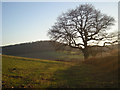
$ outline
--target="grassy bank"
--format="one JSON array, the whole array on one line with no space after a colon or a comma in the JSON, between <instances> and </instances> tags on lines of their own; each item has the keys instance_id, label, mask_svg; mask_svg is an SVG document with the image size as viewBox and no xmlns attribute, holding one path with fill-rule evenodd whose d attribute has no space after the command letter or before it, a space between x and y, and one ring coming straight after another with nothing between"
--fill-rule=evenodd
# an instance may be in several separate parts
<instances>
[{"instance_id":1,"label":"grassy bank","mask_svg":"<svg viewBox=\"0 0 120 90\"><path fill-rule=\"evenodd\" d=\"M49 60L34 59L28 58L18 57L2 55L2 65L3 66L2 71L3 88L103 88L101 87L108 88L112 88L117 87L117 68L118 70L117 63L118 60L117 55L118 57L117 52L114 52L114 54L103 57L97 57L91 58L86 61L78 63L72 62L55 61Z\"/></svg>"}]
</instances>

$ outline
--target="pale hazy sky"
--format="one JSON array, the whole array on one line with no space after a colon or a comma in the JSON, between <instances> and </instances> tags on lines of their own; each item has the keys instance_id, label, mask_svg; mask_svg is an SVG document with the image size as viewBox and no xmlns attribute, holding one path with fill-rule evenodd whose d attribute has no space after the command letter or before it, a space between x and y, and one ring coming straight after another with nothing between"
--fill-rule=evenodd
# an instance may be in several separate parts
<instances>
[{"instance_id":1,"label":"pale hazy sky","mask_svg":"<svg viewBox=\"0 0 120 90\"><path fill-rule=\"evenodd\" d=\"M49 37L47 36L47 32L56 21L56 19L62 12L66 12L69 9L74 8L79 5L82 4L84 4L84 2L3 2L2 5L2 45L7 45L20 43L29 42L40 40L49 40ZM101 10L101 12L111 16L115 18L116 22L116 25L110 29L113 31L114 30L119 30L117 29L118 27L117 23L118 21L118 3L116 2L93 2L89 3L92 4L97 9Z\"/></svg>"}]
</instances>

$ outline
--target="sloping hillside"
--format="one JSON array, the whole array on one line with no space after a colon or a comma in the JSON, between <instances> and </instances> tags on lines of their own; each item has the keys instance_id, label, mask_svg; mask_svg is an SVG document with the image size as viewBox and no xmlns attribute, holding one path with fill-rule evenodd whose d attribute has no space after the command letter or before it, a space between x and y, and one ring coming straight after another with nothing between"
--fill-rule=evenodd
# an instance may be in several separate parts
<instances>
[{"instance_id":1,"label":"sloping hillside","mask_svg":"<svg viewBox=\"0 0 120 90\"><path fill-rule=\"evenodd\" d=\"M6 55L21 56L25 57L38 58L42 58L46 56L46 58L50 58L50 55L48 55L44 52L52 52L50 53L55 52L55 48L53 47L52 43L48 41L43 41L45 42L40 41L40 42L25 43L14 45L6 46L2 48L2 53Z\"/></svg>"},{"instance_id":2,"label":"sloping hillside","mask_svg":"<svg viewBox=\"0 0 120 90\"><path fill-rule=\"evenodd\" d=\"M12 45L2 47L2 53L6 55L21 56L21 57L36 58L42 59L55 60L71 59L73 60L74 59L79 59L83 58L83 54L79 49L71 48L70 46L56 42L50 41L39 41L35 42L29 43L24 43L20 44ZM107 52L111 49L109 49L111 46L109 46L109 48L108 47L96 46L91 46L93 47L89 47L89 52L91 56L94 56L98 54L99 53ZM112 45L112 48L116 47L118 46L114 46L114 47Z\"/></svg>"},{"instance_id":3,"label":"sloping hillside","mask_svg":"<svg viewBox=\"0 0 120 90\"><path fill-rule=\"evenodd\" d=\"M12 55L17 54L21 54L35 52L42 51L40 52L45 51L55 51L55 49L52 43L53 42L45 41L37 41L39 42L25 43L20 44L5 46L6 47L2 47L3 51L3 54L14 54Z\"/></svg>"},{"instance_id":4,"label":"sloping hillside","mask_svg":"<svg viewBox=\"0 0 120 90\"><path fill-rule=\"evenodd\" d=\"M39 41L35 42L29 43L24 43L20 44L12 45L2 47L2 53L6 55L20 56L24 57L35 58L43 59L56 60L60 58L60 57L64 57L62 56L65 55L63 56L68 55L68 53L64 53L64 51L68 51L72 50L70 51L75 51L77 52L78 51L76 48L75 50L66 45L56 42L50 41ZM79 54L80 54L80 50L79 50Z\"/></svg>"}]
</instances>

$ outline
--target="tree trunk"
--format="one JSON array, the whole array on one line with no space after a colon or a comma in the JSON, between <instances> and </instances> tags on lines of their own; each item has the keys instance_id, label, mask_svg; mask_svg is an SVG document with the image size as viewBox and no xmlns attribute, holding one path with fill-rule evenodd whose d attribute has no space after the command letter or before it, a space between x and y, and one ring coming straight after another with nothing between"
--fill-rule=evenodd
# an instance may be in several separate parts
<instances>
[{"instance_id":1,"label":"tree trunk","mask_svg":"<svg viewBox=\"0 0 120 90\"><path fill-rule=\"evenodd\" d=\"M84 56L84 60L88 59L89 55L88 48L89 47L84 48L83 52Z\"/></svg>"}]
</instances>

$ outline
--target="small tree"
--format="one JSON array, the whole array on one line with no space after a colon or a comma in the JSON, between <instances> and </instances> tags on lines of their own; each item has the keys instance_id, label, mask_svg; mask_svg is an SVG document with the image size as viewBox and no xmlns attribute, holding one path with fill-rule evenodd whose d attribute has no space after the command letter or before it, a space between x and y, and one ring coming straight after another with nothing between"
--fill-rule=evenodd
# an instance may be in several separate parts
<instances>
[{"instance_id":1,"label":"small tree","mask_svg":"<svg viewBox=\"0 0 120 90\"><path fill-rule=\"evenodd\" d=\"M74 48L79 48L83 52L85 60L86 59L87 59L89 55L88 50L89 42L92 41L100 41L106 38L107 34L107 28L112 25L114 25L113 22L115 21L113 17L107 16L106 14L102 14L99 10L97 10L90 4L84 4L79 6L74 9L70 10L67 11L69 12L64 13L60 16L57 18L57 22L49 29L48 34L52 40L58 41L58 42L66 44Z\"/></svg>"}]
</instances>

